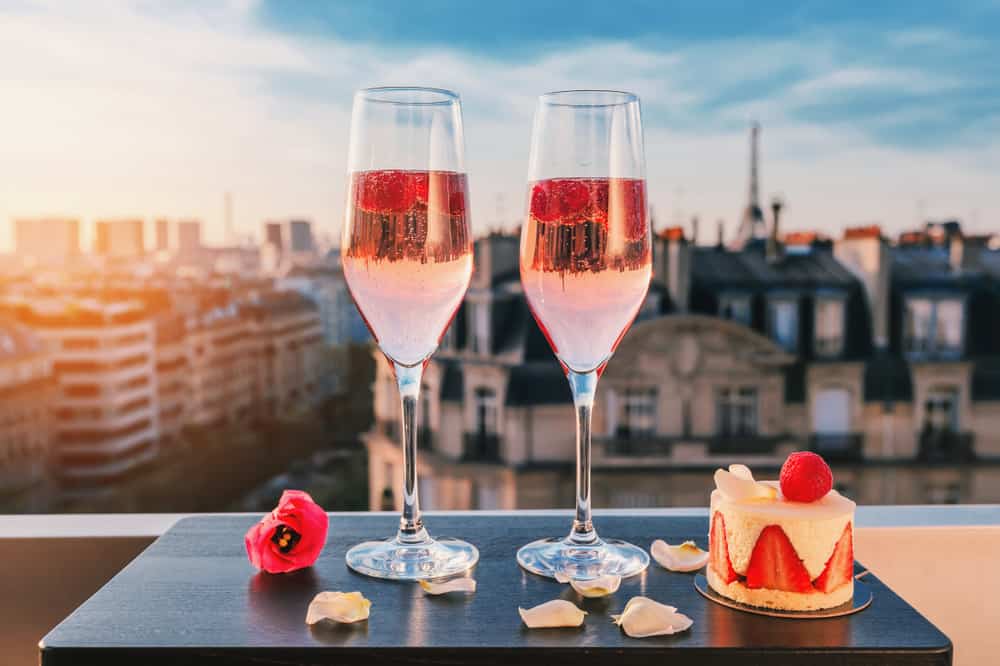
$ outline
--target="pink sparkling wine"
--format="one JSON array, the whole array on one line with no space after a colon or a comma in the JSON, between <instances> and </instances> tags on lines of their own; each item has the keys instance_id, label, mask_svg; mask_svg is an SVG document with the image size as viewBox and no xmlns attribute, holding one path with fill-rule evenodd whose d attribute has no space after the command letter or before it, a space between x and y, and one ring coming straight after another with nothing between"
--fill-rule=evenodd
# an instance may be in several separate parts
<instances>
[{"instance_id":1,"label":"pink sparkling wine","mask_svg":"<svg viewBox=\"0 0 1000 666\"><path fill-rule=\"evenodd\" d=\"M564 367L577 372L601 371L644 302L652 274L650 243L644 181L639 179L599 179L565 178L538 181L531 185L526 234L522 234L520 265L522 282L529 305L541 329Z\"/></svg>"},{"instance_id":2,"label":"pink sparkling wine","mask_svg":"<svg viewBox=\"0 0 1000 666\"><path fill-rule=\"evenodd\" d=\"M465 174L451 172L382 170L352 173L342 263L347 284L362 316L383 352L393 361L409 366L422 362L433 353L466 292L473 268L472 249L466 216L467 183Z\"/></svg>"}]
</instances>

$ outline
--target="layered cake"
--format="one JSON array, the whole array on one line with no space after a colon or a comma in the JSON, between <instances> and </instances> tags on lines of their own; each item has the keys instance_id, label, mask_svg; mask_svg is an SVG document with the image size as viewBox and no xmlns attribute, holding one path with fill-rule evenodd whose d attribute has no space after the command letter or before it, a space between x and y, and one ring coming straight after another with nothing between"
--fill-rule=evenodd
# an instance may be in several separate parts
<instances>
[{"instance_id":1,"label":"layered cake","mask_svg":"<svg viewBox=\"0 0 1000 666\"><path fill-rule=\"evenodd\" d=\"M783 466L780 481L755 481L749 469L742 465L733 465L727 470L717 469L710 505L709 563L706 574L709 585L722 596L748 605L785 610L806 611L836 607L853 598L853 528L856 504L832 489L832 475L826 463L814 453L801 452L792 454Z\"/></svg>"}]
</instances>

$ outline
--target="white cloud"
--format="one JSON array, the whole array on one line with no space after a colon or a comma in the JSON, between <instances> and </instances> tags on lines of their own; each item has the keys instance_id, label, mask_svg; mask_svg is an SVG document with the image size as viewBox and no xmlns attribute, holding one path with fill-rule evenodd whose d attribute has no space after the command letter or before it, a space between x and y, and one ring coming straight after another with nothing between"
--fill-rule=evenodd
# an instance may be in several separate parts
<instances>
[{"instance_id":1,"label":"white cloud","mask_svg":"<svg viewBox=\"0 0 1000 666\"><path fill-rule=\"evenodd\" d=\"M810 50L790 39L753 48L741 43L707 44L667 53L623 43L584 44L514 64L442 49L405 51L276 33L253 22L253 3L236 1L206 9L199 3L148 13L123 3L54 4L18 14L9 12L0 19L0 72L6 102L0 107L0 221L16 215L75 214L87 220L106 215L193 216L207 220L209 240L220 240L223 191L232 190L239 229L256 232L264 218L303 215L315 219L322 231L340 230L350 97L355 88L366 85L413 83L450 87L463 94L475 224L480 231L495 220L497 194L503 194L507 221L521 212L531 117L537 93L580 86L634 89L657 117L706 115L700 129L681 131L646 121L651 198L662 225L678 210L684 219L700 213L704 239L716 217L734 221L746 197L746 133L727 129L753 115L765 122L763 180L765 192L782 191L789 202L788 225L836 229L844 224L876 219L895 230L912 223L917 200L924 200L927 213L962 215L975 208L983 227L1000 216L991 174L999 167L997 145L923 151L879 147L860 129L803 125L790 119L785 104L850 87L921 83L918 75L901 70L836 68L831 46L818 39ZM703 105L750 73L761 77L787 67L797 52L800 66L815 76L781 96L705 112Z\"/></svg>"}]
</instances>

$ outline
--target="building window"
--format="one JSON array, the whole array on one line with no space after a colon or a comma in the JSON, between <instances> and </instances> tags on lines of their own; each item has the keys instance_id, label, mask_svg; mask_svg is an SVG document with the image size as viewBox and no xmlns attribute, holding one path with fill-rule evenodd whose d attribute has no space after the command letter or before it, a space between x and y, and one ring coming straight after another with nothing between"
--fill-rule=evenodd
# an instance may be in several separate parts
<instances>
[{"instance_id":1,"label":"building window","mask_svg":"<svg viewBox=\"0 0 1000 666\"><path fill-rule=\"evenodd\" d=\"M446 351L455 349L456 343L454 318L446 328L442 336L439 344L439 348Z\"/></svg>"},{"instance_id":2,"label":"building window","mask_svg":"<svg viewBox=\"0 0 1000 666\"><path fill-rule=\"evenodd\" d=\"M833 357L841 355L844 348L845 301L840 297L818 296L815 303L815 351L818 356Z\"/></svg>"},{"instance_id":3,"label":"building window","mask_svg":"<svg viewBox=\"0 0 1000 666\"><path fill-rule=\"evenodd\" d=\"M962 300L957 298L944 298L912 297L905 300L905 349L907 353L917 356L925 355L955 357L960 356L963 348L964 308Z\"/></svg>"},{"instance_id":4,"label":"building window","mask_svg":"<svg viewBox=\"0 0 1000 666\"><path fill-rule=\"evenodd\" d=\"M492 510L500 508L500 493L498 487L483 482L474 480L472 486L472 491L473 500L475 504L474 508L478 510Z\"/></svg>"},{"instance_id":5,"label":"building window","mask_svg":"<svg viewBox=\"0 0 1000 666\"><path fill-rule=\"evenodd\" d=\"M436 480L425 473L424 475L419 477L418 484L418 489L420 497L420 502L422 506L428 509L436 508L437 504L436 497Z\"/></svg>"},{"instance_id":6,"label":"building window","mask_svg":"<svg viewBox=\"0 0 1000 666\"><path fill-rule=\"evenodd\" d=\"M424 429L430 429L431 425L431 414L430 387L425 383L421 385L420 396L419 428Z\"/></svg>"},{"instance_id":7,"label":"building window","mask_svg":"<svg viewBox=\"0 0 1000 666\"><path fill-rule=\"evenodd\" d=\"M725 294L721 296L719 304L719 316L725 319L731 320L749 326L751 323L751 300L749 295L743 294Z\"/></svg>"},{"instance_id":8,"label":"building window","mask_svg":"<svg viewBox=\"0 0 1000 666\"><path fill-rule=\"evenodd\" d=\"M813 402L813 432L822 435L840 435L851 431L851 396L849 390L842 388L825 388L818 391Z\"/></svg>"},{"instance_id":9,"label":"building window","mask_svg":"<svg viewBox=\"0 0 1000 666\"><path fill-rule=\"evenodd\" d=\"M93 350L98 349L100 345L97 339L87 338L68 338L62 341L62 348L67 351L84 350Z\"/></svg>"},{"instance_id":10,"label":"building window","mask_svg":"<svg viewBox=\"0 0 1000 666\"><path fill-rule=\"evenodd\" d=\"M656 431L656 413L657 391L652 388L626 388L622 394L620 405L621 413L619 418L617 435L624 437L636 437L653 435Z\"/></svg>"},{"instance_id":11,"label":"building window","mask_svg":"<svg viewBox=\"0 0 1000 666\"><path fill-rule=\"evenodd\" d=\"M469 312L470 338L470 348L473 353L480 354L489 354L489 316L488 303L474 302L468 302Z\"/></svg>"},{"instance_id":12,"label":"building window","mask_svg":"<svg viewBox=\"0 0 1000 666\"><path fill-rule=\"evenodd\" d=\"M929 391L925 400L923 430L933 432L959 432L959 392L957 388L948 387L935 389Z\"/></svg>"},{"instance_id":13,"label":"building window","mask_svg":"<svg viewBox=\"0 0 1000 666\"><path fill-rule=\"evenodd\" d=\"M64 389L64 396L71 398L84 398L97 397L101 395L101 387L95 384L79 384L75 385L67 385Z\"/></svg>"},{"instance_id":14,"label":"building window","mask_svg":"<svg viewBox=\"0 0 1000 666\"><path fill-rule=\"evenodd\" d=\"M946 483L928 483L925 487L925 502L929 504L957 504L961 503L962 495L960 482L948 482Z\"/></svg>"},{"instance_id":15,"label":"building window","mask_svg":"<svg viewBox=\"0 0 1000 666\"><path fill-rule=\"evenodd\" d=\"M769 306L769 320L768 325L770 336L782 347L789 352L796 352L798 348L798 301L790 298L783 298L770 301Z\"/></svg>"},{"instance_id":16,"label":"building window","mask_svg":"<svg viewBox=\"0 0 1000 666\"><path fill-rule=\"evenodd\" d=\"M740 387L738 388L723 388L718 390L716 396L716 434L721 437L742 436L752 436L757 434L758 426L757 409L757 390L753 387Z\"/></svg>"},{"instance_id":17,"label":"building window","mask_svg":"<svg viewBox=\"0 0 1000 666\"><path fill-rule=\"evenodd\" d=\"M475 432L480 435L491 435L497 433L498 412L496 395L493 389L486 387L481 387L476 389L474 394L475 418Z\"/></svg>"}]
</instances>

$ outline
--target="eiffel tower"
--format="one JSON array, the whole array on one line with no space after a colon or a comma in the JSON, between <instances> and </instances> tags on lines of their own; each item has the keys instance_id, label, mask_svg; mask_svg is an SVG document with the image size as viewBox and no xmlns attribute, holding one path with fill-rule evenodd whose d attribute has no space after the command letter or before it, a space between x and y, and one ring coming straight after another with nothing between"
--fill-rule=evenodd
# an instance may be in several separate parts
<instances>
[{"instance_id":1,"label":"eiffel tower","mask_svg":"<svg viewBox=\"0 0 1000 666\"><path fill-rule=\"evenodd\" d=\"M765 239L767 235L767 226L760 203L759 192L759 136L761 129L759 124L755 122L751 128L750 182L749 187L749 197L747 205L743 212L734 245L737 248L741 248L751 241L757 239Z\"/></svg>"}]
</instances>

